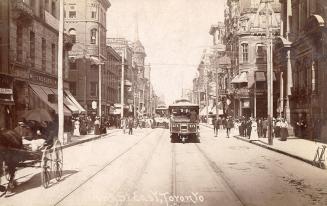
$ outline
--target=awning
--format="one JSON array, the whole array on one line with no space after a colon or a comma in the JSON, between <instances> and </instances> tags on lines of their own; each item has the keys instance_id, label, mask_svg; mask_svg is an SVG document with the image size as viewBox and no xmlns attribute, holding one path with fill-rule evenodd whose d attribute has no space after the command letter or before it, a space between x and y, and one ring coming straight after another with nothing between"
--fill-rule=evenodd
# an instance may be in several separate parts
<instances>
[{"instance_id":1,"label":"awning","mask_svg":"<svg viewBox=\"0 0 327 206\"><path fill-rule=\"evenodd\" d=\"M265 73L263 72L256 72L255 75L256 81L259 82L265 82L266 80Z\"/></svg>"},{"instance_id":2,"label":"awning","mask_svg":"<svg viewBox=\"0 0 327 206\"><path fill-rule=\"evenodd\" d=\"M77 108L80 114L81 113L85 113L86 111L79 103L74 97L69 90L64 90L65 93L70 101L73 102L73 103Z\"/></svg>"},{"instance_id":3,"label":"awning","mask_svg":"<svg viewBox=\"0 0 327 206\"><path fill-rule=\"evenodd\" d=\"M218 115L223 115L224 114L223 111L223 105L220 101L217 106L218 107ZM212 107L211 113L214 115L216 115L217 114L216 110L216 106Z\"/></svg>"},{"instance_id":4,"label":"awning","mask_svg":"<svg viewBox=\"0 0 327 206\"><path fill-rule=\"evenodd\" d=\"M55 94L50 88L43 86L36 85L32 84L30 84L30 86L36 95L46 104L57 113L58 113L58 104L54 103L48 101L48 95L51 94ZM64 115L67 116L71 116L71 112L65 107L64 108Z\"/></svg>"},{"instance_id":5,"label":"awning","mask_svg":"<svg viewBox=\"0 0 327 206\"><path fill-rule=\"evenodd\" d=\"M234 84L239 83L247 83L248 81L247 72L242 72L242 73L238 75L235 77L234 78L234 79L230 82Z\"/></svg>"},{"instance_id":6,"label":"awning","mask_svg":"<svg viewBox=\"0 0 327 206\"><path fill-rule=\"evenodd\" d=\"M199 115L202 116L206 116L207 114L207 106L206 106L201 110ZM210 110L209 109L208 107L208 114Z\"/></svg>"},{"instance_id":7,"label":"awning","mask_svg":"<svg viewBox=\"0 0 327 206\"><path fill-rule=\"evenodd\" d=\"M266 76L266 72L260 71L261 72L256 72L256 77L255 77L257 82L266 82L267 80ZM273 81L276 81L276 75L274 71L273 74Z\"/></svg>"},{"instance_id":8,"label":"awning","mask_svg":"<svg viewBox=\"0 0 327 206\"><path fill-rule=\"evenodd\" d=\"M240 75L239 74L237 75L233 78L231 82L232 84L237 83L238 83L238 80Z\"/></svg>"},{"instance_id":9,"label":"awning","mask_svg":"<svg viewBox=\"0 0 327 206\"><path fill-rule=\"evenodd\" d=\"M124 84L126 85L124 86L132 86L132 84L129 80L125 80Z\"/></svg>"},{"instance_id":10,"label":"awning","mask_svg":"<svg viewBox=\"0 0 327 206\"><path fill-rule=\"evenodd\" d=\"M64 105L73 113L79 113L79 110L78 109L74 104L67 96L67 95L64 94L63 97L64 97L63 102L64 100ZM51 88L52 92L58 96L58 93L56 89Z\"/></svg>"},{"instance_id":11,"label":"awning","mask_svg":"<svg viewBox=\"0 0 327 206\"><path fill-rule=\"evenodd\" d=\"M97 57L92 56L90 57L89 58L91 62L91 65L98 65L103 64L99 58Z\"/></svg>"}]
</instances>

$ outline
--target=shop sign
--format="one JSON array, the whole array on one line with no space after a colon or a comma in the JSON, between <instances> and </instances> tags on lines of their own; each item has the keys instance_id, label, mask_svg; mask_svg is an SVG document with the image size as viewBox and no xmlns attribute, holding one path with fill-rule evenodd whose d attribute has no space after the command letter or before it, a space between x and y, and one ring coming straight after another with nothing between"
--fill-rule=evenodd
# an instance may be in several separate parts
<instances>
[{"instance_id":1,"label":"shop sign","mask_svg":"<svg viewBox=\"0 0 327 206\"><path fill-rule=\"evenodd\" d=\"M13 90L12 89L4 88L0 88L0 94L13 94Z\"/></svg>"},{"instance_id":2,"label":"shop sign","mask_svg":"<svg viewBox=\"0 0 327 206\"><path fill-rule=\"evenodd\" d=\"M49 75L33 72L35 71L31 71L30 76L30 80L35 83L45 85L52 87L56 87L57 86L57 82L56 78L48 76Z\"/></svg>"},{"instance_id":3,"label":"shop sign","mask_svg":"<svg viewBox=\"0 0 327 206\"><path fill-rule=\"evenodd\" d=\"M250 101L248 100L244 100L242 103L242 107L245 108L249 108L250 106Z\"/></svg>"}]
</instances>

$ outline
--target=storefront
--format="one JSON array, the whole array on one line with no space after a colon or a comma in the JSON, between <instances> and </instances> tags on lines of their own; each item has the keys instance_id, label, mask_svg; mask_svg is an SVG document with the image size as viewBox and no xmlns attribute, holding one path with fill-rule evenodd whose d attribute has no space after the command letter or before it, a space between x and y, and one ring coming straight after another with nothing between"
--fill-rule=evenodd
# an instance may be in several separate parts
<instances>
[{"instance_id":1,"label":"storefront","mask_svg":"<svg viewBox=\"0 0 327 206\"><path fill-rule=\"evenodd\" d=\"M13 120L14 107L13 90L13 79L11 76L0 74L0 124L0 129L10 129L14 127Z\"/></svg>"}]
</instances>

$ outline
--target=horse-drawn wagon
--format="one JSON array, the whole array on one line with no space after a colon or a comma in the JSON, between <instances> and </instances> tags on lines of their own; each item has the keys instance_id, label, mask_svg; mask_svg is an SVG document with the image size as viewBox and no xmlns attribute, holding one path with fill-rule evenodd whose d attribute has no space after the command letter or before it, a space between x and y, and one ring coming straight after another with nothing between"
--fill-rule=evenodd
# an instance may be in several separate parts
<instances>
[{"instance_id":1,"label":"horse-drawn wagon","mask_svg":"<svg viewBox=\"0 0 327 206\"><path fill-rule=\"evenodd\" d=\"M40 168L41 177L41 181L44 188L48 187L51 180L53 177L57 182L62 178L63 156L62 145L60 141L52 136L45 139L38 139L34 137L31 128L25 125L19 125L19 126L12 130L4 130L0 131L0 193L5 194L8 190L12 191L15 185L15 173L17 168L34 167ZM39 143L35 144L32 143Z\"/></svg>"}]
</instances>

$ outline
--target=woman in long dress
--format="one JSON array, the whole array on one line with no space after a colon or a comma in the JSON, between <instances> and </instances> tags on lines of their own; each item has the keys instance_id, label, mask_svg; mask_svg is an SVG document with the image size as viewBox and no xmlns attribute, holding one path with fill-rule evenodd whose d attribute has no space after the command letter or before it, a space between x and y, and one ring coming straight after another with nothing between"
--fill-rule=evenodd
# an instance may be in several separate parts
<instances>
[{"instance_id":1,"label":"woman in long dress","mask_svg":"<svg viewBox=\"0 0 327 206\"><path fill-rule=\"evenodd\" d=\"M253 119L251 125L251 132L250 139L253 140L258 140L257 124L257 123L255 119Z\"/></svg>"},{"instance_id":2,"label":"woman in long dress","mask_svg":"<svg viewBox=\"0 0 327 206\"><path fill-rule=\"evenodd\" d=\"M74 130L73 135L76 136L80 136L80 123L78 119L76 119L74 123Z\"/></svg>"}]
</instances>

